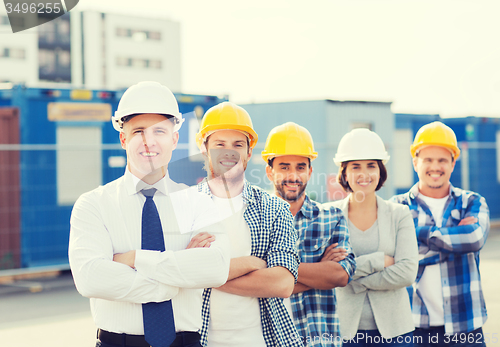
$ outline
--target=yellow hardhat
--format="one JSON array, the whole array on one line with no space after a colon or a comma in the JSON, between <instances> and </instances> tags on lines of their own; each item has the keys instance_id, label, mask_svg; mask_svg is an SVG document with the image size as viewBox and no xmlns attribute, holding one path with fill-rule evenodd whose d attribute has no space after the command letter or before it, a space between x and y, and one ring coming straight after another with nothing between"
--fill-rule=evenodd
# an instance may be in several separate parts
<instances>
[{"instance_id":1,"label":"yellow hardhat","mask_svg":"<svg viewBox=\"0 0 500 347\"><path fill-rule=\"evenodd\" d=\"M261 153L263 160L267 163L269 159L279 156L290 155L294 155L307 157L313 160L317 157L318 153L314 151L314 146L311 134L307 129L293 122L288 122L272 129L267 138L265 148Z\"/></svg>"},{"instance_id":2,"label":"yellow hardhat","mask_svg":"<svg viewBox=\"0 0 500 347\"><path fill-rule=\"evenodd\" d=\"M425 125L420 128L415 137L413 144L410 148L412 157L414 157L419 149L428 146L439 146L444 147L450 150L454 159L457 160L460 154L460 149L458 148L456 136L454 132L451 128L439 121L436 121Z\"/></svg>"},{"instance_id":3,"label":"yellow hardhat","mask_svg":"<svg viewBox=\"0 0 500 347\"><path fill-rule=\"evenodd\" d=\"M207 136L218 130L236 130L244 132L249 137L250 143L250 147L252 148L257 144L258 136L254 130L250 116L246 110L236 104L229 102L223 102L210 108L205 114L201 122L200 130L196 135L196 143L200 149Z\"/></svg>"}]
</instances>

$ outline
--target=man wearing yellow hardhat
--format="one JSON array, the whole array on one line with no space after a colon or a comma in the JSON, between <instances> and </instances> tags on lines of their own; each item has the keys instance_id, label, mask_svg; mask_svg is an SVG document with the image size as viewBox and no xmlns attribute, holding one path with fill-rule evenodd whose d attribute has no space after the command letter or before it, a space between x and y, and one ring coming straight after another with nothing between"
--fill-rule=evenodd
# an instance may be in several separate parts
<instances>
[{"instance_id":1,"label":"man wearing yellow hardhat","mask_svg":"<svg viewBox=\"0 0 500 347\"><path fill-rule=\"evenodd\" d=\"M415 326L415 343L422 346L437 345L435 344L468 346L484 345L482 327L487 317L479 270L479 252L485 243L489 230L489 210L484 198L478 194L452 186L449 180L460 153L454 131L444 124L437 121L423 126L416 134L411 150L414 168L418 175L419 181L407 193L394 197L395 201L409 206L414 218L420 255L419 269L412 296L412 308Z\"/></svg>"},{"instance_id":2,"label":"man wearing yellow hardhat","mask_svg":"<svg viewBox=\"0 0 500 347\"><path fill-rule=\"evenodd\" d=\"M245 170L258 138L254 130L250 116L244 109L232 103L224 102L209 109L202 120L199 132L196 137L197 143L206 158L206 167L209 177L198 185L200 190L211 196L226 222L231 245L231 262L228 283L218 288L210 288L205 291L204 298L202 342L209 347L244 347L303 346L293 338L297 334L293 322L287 312L282 299L291 295L297 275L298 257L295 245L297 237L293 224L292 216L286 204L280 199L267 193L261 189L250 185L245 179Z\"/></svg>"},{"instance_id":3,"label":"man wearing yellow hardhat","mask_svg":"<svg viewBox=\"0 0 500 347\"><path fill-rule=\"evenodd\" d=\"M342 344L339 327L334 288L345 286L355 271L354 255L351 251L346 221L341 211L333 206L326 207L310 199L304 192L312 173L311 161L317 157L311 135L306 128L291 122L273 128L268 136L262 157L267 164L266 169L267 176L273 183L276 195L289 203L299 237L297 245L301 262L298 273L298 280L291 298L291 309L298 332L297 339L308 346L338 346Z\"/></svg>"},{"instance_id":4,"label":"man wearing yellow hardhat","mask_svg":"<svg viewBox=\"0 0 500 347\"><path fill-rule=\"evenodd\" d=\"M76 202L72 212L69 248L69 261L77 289L83 295L90 298L92 313L98 332L96 347L137 346L167 347L171 346L200 347L202 296L204 287L221 285L226 281L229 268L229 241L221 225L217 225L217 211L212 201L195 189L173 182L168 175L168 165L179 136L178 131L183 120L175 97L168 88L156 82L140 82L125 91L111 121L120 135L121 144L127 155L127 165L124 175L116 180L82 195Z\"/></svg>"}]
</instances>

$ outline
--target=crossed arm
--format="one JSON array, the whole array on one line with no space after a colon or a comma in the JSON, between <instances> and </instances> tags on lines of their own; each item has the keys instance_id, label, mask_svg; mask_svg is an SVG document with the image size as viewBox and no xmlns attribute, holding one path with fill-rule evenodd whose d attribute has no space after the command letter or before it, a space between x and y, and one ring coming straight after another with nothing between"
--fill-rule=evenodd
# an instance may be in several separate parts
<instances>
[{"instance_id":1,"label":"crossed arm","mask_svg":"<svg viewBox=\"0 0 500 347\"><path fill-rule=\"evenodd\" d=\"M164 252L143 250L134 250L121 254L115 254L113 257L114 262L122 263L150 278L171 285L184 288L203 288L211 286L223 284L227 279L229 259L223 250L228 248L228 242L227 235L223 234L219 234L215 236L211 233L205 232L200 232L191 239L185 250Z\"/></svg>"},{"instance_id":2,"label":"crossed arm","mask_svg":"<svg viewBox=\"0 0 500 347\"><path fill-rule=\"evenodd\" d=\"M294 285L294 277L286 267L278 266L267 268L267 262L255 256L245 256L231 259L229 275L228 281L224 285L217 288L222 291L242 296L265 298L274 297L280 297L285 298L291 295Z\"/></svg>"},{"instance_id":3,"label":"crossed arm","mask_svg":"<svg viewBox=\"0 0 500 347\"><path fill-rule=\"evenodd\" d=\"M190 241L186 249L195 248L210 248L211 243L215 241L215 236L206 232L201 232L194 236ZM118 253L113 255L113 261L123 264L135 269L136 250L132 250L125 253Z\"/></svg>"},{"instance_id":4,"label":"crossed arm","mask_svg":"<svg viewBox=\"0 0 500 347\"><path fill-rule=\"evenodd\" d=\"M452 259L457 254L459 255L464 253L477 252L483 247L489 233L490 226L489 215L489 209L484 198L475 194L469 198L467 207L462 212L464 216L456 226L438 228L440 227L430 225L416 226L416 231L419 248L419 252L421 256L419 263L422 266L437 264Z\"/></svg>"},{"instance_id":5,"label":"crossed arm","mask_svg":"<svg viewBox=\"0 0 500 347\"><path fill-rule=\"evenodd\" d=\"M344 287L349 282L349 276L345 269L338 263L344 259L349 255L345 249L338 247L338 243L334 243L326 249L320 261L313 263L301 263L299 266L299 277L297 283L294 288L293 293L303 292L312 289L320 289L324 290L328 289L332 289L336 287Z\"/></svg>"},{"instance_id":6,"label":"crossed arm","mask_svg":"<svg viewBox=\"0 0 500 347\"><path fill-rule=\"evenodd\" d=\"M462 253L477 252L483 247L489 232L489 210L483 197L472 198L465 212L465 218L461 219L457 226L446 227L428 226L417 226L416 231L419 244L427 246L432 251L438 251L444 253Z\"/></svg>"},{"instance_id":7,"label":"crossed arm","mask_svg":"<svg viewBox=\"0 0 500 347\"><path fill-rule=\"evenodd\" d=\"M312 289L326 290L346 286L355 271L356 266L350 244L346 220L344 216L338 212L341 210L332 210L330 217L337 217L330 220L337 221L328 225L331 233L330 238L331 243L324 251L320 259L314 262L300 263L298 274L298 280L293 293L303 292Z\"/></svg>"}]
</instances>

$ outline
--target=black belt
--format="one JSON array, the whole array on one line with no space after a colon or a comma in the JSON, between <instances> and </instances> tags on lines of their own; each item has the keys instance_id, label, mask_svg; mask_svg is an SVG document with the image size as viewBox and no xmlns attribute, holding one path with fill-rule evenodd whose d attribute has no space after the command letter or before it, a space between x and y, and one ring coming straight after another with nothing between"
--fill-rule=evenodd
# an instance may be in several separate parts
<instances>
[{"instance_id":1,"label":"black belt","mask_svg":"<svg viewBox=\"0 0 500 347\"><path fill-rule=\"evenodd\" d=\"M144 335L139 335L121 334L110 332L100 329L98 329L97 338L102 342L116 345L120 346L135 347L150 347L149 343L145 341ZM169 347L181 347L187 344L192 344L200 341L200 334L197 332L178 332L175 339Z\"/></svg>"}]
</instances>

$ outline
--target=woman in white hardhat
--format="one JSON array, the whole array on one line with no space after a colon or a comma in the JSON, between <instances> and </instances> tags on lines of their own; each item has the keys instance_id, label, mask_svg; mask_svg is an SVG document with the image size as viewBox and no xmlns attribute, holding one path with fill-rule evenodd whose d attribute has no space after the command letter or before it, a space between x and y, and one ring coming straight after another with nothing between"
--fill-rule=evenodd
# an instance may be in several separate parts
<instances>
[{"instance_id":1,"label":"woman in white hardhat","mask_svg":"<svg viewBox=\"0 0 500 347\"><path fill-rule=\"evenodd\" d=\"M337 289L341 335L350 341L343 343L346 347L365 346L372 342L397 346L412 346L414 325L406 287L412 284L417 274L418 262L417 244L413 220L409 210L406 206L389 202L377 196L375 192L380 189L387 178L387 171L384 164L389 160L389 156L380 137L375 133L367 129L354 129L341 139L334 161L340 167L337 179L346 192L350 193L345 199L331 203L343 211L348 221L351 244L356 257L357 268L352 280L346 287Z\"/></svg>"}]
</instances>

